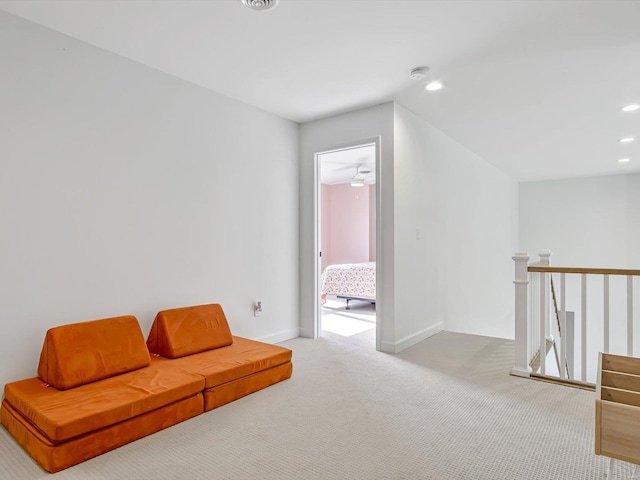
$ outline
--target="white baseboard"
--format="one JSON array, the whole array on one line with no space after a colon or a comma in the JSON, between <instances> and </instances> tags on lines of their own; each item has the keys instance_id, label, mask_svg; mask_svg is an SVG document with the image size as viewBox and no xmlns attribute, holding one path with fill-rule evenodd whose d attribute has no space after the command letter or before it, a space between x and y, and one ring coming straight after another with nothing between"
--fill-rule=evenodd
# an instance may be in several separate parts
<instances>
[{"instance_id":1,"label":"white baseboard","mask_svg":"<svg viewBox=\"0 0 640 480\"><path fill-rule=\"evenodd\" d=\"M381 347L381 351L388 353L398 353L436 334L443 330L443 325L441 321L439 323L405 337L395 342L391 342L383 341Z\"/></svg>"},{"instance_id":2,"label":"white baseboard","mask_svg":"<svg viewBox=\"0 0 640 480\"><path fill-rule=\"evenodd\" d=\"M313 328L300 328L299 331L299 336L305 338L315 338Z\"/></svg>"},{"instance_id":3,"label":"white baseboard","mask_svg":"<svg viewBox=\"0 0 640 480\"><path fill-rule=\"evenodd\" d=\"M511 369L510 373L511 375L525 378L529 378L531 373L530 369L523 370L518 368L517 369L515 366Z\"/></svg>"},{"instance_id":4,"label":"white baseboard","mask_svg":"<svg viewBox=\"0 0 640 480\"><path fill-rule=\"evenodd\" d=\"M273 334L258 338L256 340L261 342L273 344L282 342L291 339L296 338L300 336L300 328L295 328L293 329L287 330L279 332Z\"/></svg>"}]
</instances>

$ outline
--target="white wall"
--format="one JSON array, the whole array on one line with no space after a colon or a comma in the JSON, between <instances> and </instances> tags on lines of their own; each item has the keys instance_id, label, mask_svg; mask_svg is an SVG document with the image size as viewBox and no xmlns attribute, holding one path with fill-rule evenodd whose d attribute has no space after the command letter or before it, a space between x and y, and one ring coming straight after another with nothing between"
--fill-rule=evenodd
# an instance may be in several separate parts
<instances>
[{"instance_id":1,"label":"white wall","mask_svg":"<svg viewBox=\"0 0 640 480\"><path fill-rule=\"evenodd\" d=\"M572 266L618 268L640 268L640 174L622 175L524 183L520 184L520 248L531 254L547 248L553 251L552 264L559 266Z\"/></svg>"},{"instance_id":2,"label":"white wall","mask_svg":"<svg viewBox=\"0 0 640 480\"><path fill-rule=\"evenodd\" d=\"M400 340L421 339L444 328L445 316L445 305L443 301L446 286L443 281L444 271L440 264L445 246L442 241L443 216L438 204L440 200L439 184L442 179L438 167L438 159L431 154L432 145L427 124L402 106L395 104L394 115L395 202L396 268L396 341Z\"/></svg>"},{"instance_id":3,"label":"white wall","mask_svg":"<svg viewBox=\"0 0 640 480\"><path fill-rule=\"evenodd\" d=\"M517 247L518 230L518 186L517 182L402 106L396 104L394 125L395 145L396 338L401 339L436 328L443 322L445 330L509 338L514 338L514 315L511 256Z\"/></svg>"},{"instance_id":4,"label":"white wall","mask_svg":"<svg viewBox=\"0 0 640 480\"><path fill-rule=\"evenodd\" d=\"M316 168L314 154L379 136L381 140L381 171L377 171L377 186L380 191L381 208L378 213L381 221L382 245L378 243L377 262L383 265L384 278L377 278L377 317L382 326L378 333L381 339L393 342L393 293L394 287L393 231L393 103L384 104L302 124L300 130L300 300L300 317L301 335L314 338L314 296L317 291L316 284L316 231L314 206L317 190L314 179Z\"/></svg>"},{"instance_id":5,"label":"white wall","mask_svg":"<svg viewBox=\"0 0 640 480\"><path fill-rule=\"evenodd\" d=\"M377 179L383 191L380 200L383 240L383 246L378 248L379 261L384 262L384 281L382 351L400 351L444 328L453 331L513 338L513 316L512 255L518 245L518 183L402 106L390 103L301 125L301 332L313 337L313 305L315 228L313 224L314 172L313 154L382 132L382 167Z\"/></svg>"},{"instance_id":6,"label":"white wall","mask_svg":"<svg viewBox=\"0 0 640 480\"><path fill-rule=\"evenodd\" d=\"M0 384L34 375L45 330L56 325L125 314L136 314L146 334L157 310L216 301L222 304L235 335L276 340L298 335L298 125L7 14L0 12L0 219ZM263 301L263 316L253 318L252 301Z\"/></svg>"},{"instance_id":7,"label":"white wall","mask_svg":"<svg viewBox=\"0 0 640 480\"><path fill-rule=\"evenodd\" d=\"M640 174L622 175L522 183L520 187L520 250L529 252L532 261L537 260L537 252L542 249L551 249L551 266L640 269ZM587 331L587 364L588 380L594 382L597 363L597 353L603 349L603 281L601 276L588 276ZM626 277L610 276L611 353L626 354ZM579 324L581 316L580 275L567 275L567 287L566 300L567 310L575 312ZM634 283L635 331L640 334L640 281ZM634 346L636 354L640 351L640 335L636 335ZM581 331L578 323L575 337L580 339ZM575 354L582 355L577 341ZM553 282L560 282L557 275Z\"/></svg>"}]
</instances>

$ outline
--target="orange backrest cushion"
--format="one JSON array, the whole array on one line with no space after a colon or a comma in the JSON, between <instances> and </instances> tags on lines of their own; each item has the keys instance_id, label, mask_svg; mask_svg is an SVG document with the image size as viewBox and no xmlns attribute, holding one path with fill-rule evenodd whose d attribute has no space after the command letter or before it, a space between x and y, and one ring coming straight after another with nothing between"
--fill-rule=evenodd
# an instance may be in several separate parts
<instances>
[{"instance_id":1,"label":"orange backrest cushion","mask_svg":"<svg viewBox=\"0 0 640 480\"><path fill-rule=\"evenodd\" d=\"M49 329L45 337L38 368L38 376L45 382L58 389L64 390L148 366L150 362L150 358L139 323L135 316L123 316L65 325Z\"/></svg>"},{"instance_id":2,"label":"orange backrest cushion","mask_svg":"<svg viewBox=\"0 0 640 480\"><path fill-rule=\"evenodd\" d=\"M177 358L188 355L225 346L232 345L233 339L224 312L219 304L204 305L178 308L159 312L155 319L147 341L147 345L150 352L169 358Z\"/></svg>"}]
</instances>

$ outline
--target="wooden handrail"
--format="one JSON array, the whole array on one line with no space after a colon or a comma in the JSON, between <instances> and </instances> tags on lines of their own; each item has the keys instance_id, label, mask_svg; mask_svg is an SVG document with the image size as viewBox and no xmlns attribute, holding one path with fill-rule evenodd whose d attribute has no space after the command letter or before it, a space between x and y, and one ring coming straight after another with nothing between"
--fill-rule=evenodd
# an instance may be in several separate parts
<instances>
[{"instance_id":1,"label":"wooden handrail","mask_svg":"<svg viewBox=\"0 0 640 480\"><path fill-rule=\"evenodd\" d=\"M514 366L511 371L513 375L527 377L537 374L534 366L540 368L540 374L547 376L544 365L547 336L551 333L558 336L553 345L559 341L562 345L558 361L558 377L565 379L571 376L568 366L572 358L576 358L576 350L568 353L565 320L567 316L566 293L566 273L578 278L580 286L581 323L579 327L581 347L581 383L585 384L588 377L587 364L588 351L587 336L587 279L588 275L602 277L602 282L594 282L602 287L603 303L600 312L594 312L595 320L603 322L604 332L602 343L598 349L608 352L610 345L611 325L610 296L610 276L626 277L627 333L627 356L634 357L634 323L633 318L634 308L634 276L636 283L640 281L640 269L636 264L635 269L569 267L553 266L549 265L550 251L540 251L540 261L529 264L529 253L517 252L511 257L515 263L515 343ZM553 274L560 274L561 280L560 297L556 297ZM554 323L560 321L558 331L550 332L549 327L554 327ZM552 309L555 314L555 322L549 322L549 315ZM537 361L530 364L532 352ZM637 397L640 399L640 388ZM598 327L597 336L600 332Z\"/></svg>"},{"instance_id":2,"label":"wooden handrail","mask_svg":"<svg viewBox=\"0 0 640 480\"><path fill-rule=\"evenodd\" d=\"M561 267L539 266L529 266L527 270L530 272L564 273L579 274L592 274L613 275L636 276L640 276L640 270L622 269L611 269L593 268L571 267Z\"/></svg>"}]
</instances>

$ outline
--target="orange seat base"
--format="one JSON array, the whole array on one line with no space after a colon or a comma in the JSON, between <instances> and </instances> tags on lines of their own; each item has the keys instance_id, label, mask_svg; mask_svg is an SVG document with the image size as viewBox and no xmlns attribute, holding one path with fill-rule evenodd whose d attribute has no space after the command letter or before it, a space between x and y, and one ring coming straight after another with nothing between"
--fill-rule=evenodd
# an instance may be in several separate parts
<instances>
[{"instance_id":1,"label":"orange seat base","mask_svg":"<svg viewBox=\"0 0 640 480\"><path fill-rule=\"evenodd\" d=\"M0 408L0 415L1 423L15 439L45 470L54 473L114 449L138 439L196 416L203 412L203 397L202 392L187 398L108 427L71 439L62 443L53 443L42 434L4 399Z\"/></svg>"},{"instance_id":2,"label":"orange seat base","mask_svg":"<svg viewBox=\"0 0 640 480\"><path fill-rule=\"evenodd\" d=\"M209 388L204 391L205 411L208 411L231 402L242 397L287 379L291 377L293 367L291 361L262 371L260 371L242 378Z\"/></svg>"}]
</instances>

